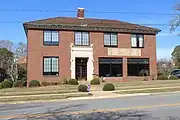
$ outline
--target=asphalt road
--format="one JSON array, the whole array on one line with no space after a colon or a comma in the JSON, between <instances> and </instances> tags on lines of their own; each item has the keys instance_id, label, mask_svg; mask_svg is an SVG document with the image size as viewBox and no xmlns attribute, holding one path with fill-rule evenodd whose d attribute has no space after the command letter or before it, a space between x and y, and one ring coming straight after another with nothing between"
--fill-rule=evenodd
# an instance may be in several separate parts
<instances>
[{"instance_id":1,"label":"asphalt road","mask_svg":"<svg viewBox=\"0 0 180 120\"><path fill-rule=\"evenodd\" d=\"M146 96L126 97L120 98L100 99L90 100L86 100L55 102L42 103L20 104L0 104L0 120L180 120L180 92L175 94L156 95Z\"/></svg>"}]
</instances>

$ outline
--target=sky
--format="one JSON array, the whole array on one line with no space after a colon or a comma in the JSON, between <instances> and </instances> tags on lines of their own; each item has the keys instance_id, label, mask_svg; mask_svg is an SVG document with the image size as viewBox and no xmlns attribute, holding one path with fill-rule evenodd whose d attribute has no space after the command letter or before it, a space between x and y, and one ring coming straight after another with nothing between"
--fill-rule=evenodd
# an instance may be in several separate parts
<instances>
[{"instance_id":1,"label":"sky","mask_svg":"<svg viewBox=\"0 0 180 120\"><path fill-rule=\"evenodd\" d=\"M169 27L170 21L174 16L170 14L161 15L153 14L123 14L119 12L134 13L174 13L173 8L175 4L180 3L180 0L1 0L0 7L0 40L10 40L15 43L22 42L26 43L27 41L25 33L23 27L23 22L41 19L61 16L72 17L76 17L76 11L78 7L85 8L85 17L94 18L101 18L114 19L133 23L142 24L151 24L148 26L156 28L163 30L157 35L156 41L157 39L157 55L158 59L163 58L170 58L174 47L180 43L180 36L178 36L179 29L172 33L169 32L170 26ZM100 13L102 12L110 12L108 13ZM164 25L156 25L158 24L166 24Z\"/></svg>"}]
</instances>

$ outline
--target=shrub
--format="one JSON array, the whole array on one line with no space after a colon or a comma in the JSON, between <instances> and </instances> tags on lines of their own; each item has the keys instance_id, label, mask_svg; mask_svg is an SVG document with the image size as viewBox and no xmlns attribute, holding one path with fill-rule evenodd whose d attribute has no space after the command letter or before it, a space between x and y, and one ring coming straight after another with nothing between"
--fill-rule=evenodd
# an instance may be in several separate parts
<instances>
[{"instance_id":1,"label":"shrub","mask_svg":"<svg viewBox=\"0 0 180 120\"><path fill-rule=\"evenodd\" d=\"M78 81L75 79L70 79L68 82L69 85L78 85Z\"/></svg>"},{"instance_id":2,"label":"shrub","mask_svg":"<svg viewBox=\"0 0 180 120\"><path fill-rule=\"evenodd\" d=\"M95 78L91 80L90 83L92 85L99 85L100 83L100 79L96 78Z\"/></svg>"},{"instance_id":3,"label":"shrub","mask_svg":"<svg viewBox=\"0 0 180 120\"><path fill-rule=\"evenodd\" d=\"M82 84L78 86L78 91L81 92L88 92L87 87L88 89L87 85L83 84Z\"/></svg>"},{"instance_id":4,"label":"shrub","mask_svg":"<svg viewBox=\"0 0 180 120\"><path fill-rule=\"evenodd\" d=\"M6 88L12 88L13 84L13 81L8 79L4 80L4 81L0 83L0 87L1 89Z\"/></svg>"},{"instance_id":5,"label":"shrub","mask_svg":"<svg viewBox=\"0 0 180 120\"><path fill-rule=\"evenodd\" d=\"M180 79L176 76L173 75L168 78L171 80L175 80Z\"/></svg>"},{"instance_id":6,"label":"shrub","mask_svg":"<svg viewBox=\"0 0 180 120\"><path fill-rule=\"evenodd\" d=\"M111 91L115 90L115 86L111 83L106 83L103 87L103 91Z\"/></svg>"},{"instance_id":7,"label":"shrub","mask_svg":"<svg viewBox=\"0 0 180 120\"><path fill-rule=\"evenodd\" d=\"M26 81L22 80L17 80L19 81L14 82L13 87L22 87L26 86Z\"/></svg>"},{"instance_id":8,"label":"shrub","mask_svg":"<svg viewBox=\"0 0 180 120\"><path fill-rule=\"evenodd\" d=\"M43 82L45 81L41 82L41 86L49 86L51 84L48 82Z\"/></svg>"},{"instance_id":9,"label":"shrub","mask_svg":"<svg viewBox=\"0 0 180 120\"><path fill-rule=\"evenodd\" d=\"M36 87L40 86L40 82L37 80L31 80L29 83L29 87Z\"/></svg>"},{"instance_id":10,"label":"shrub","mask_svg":"<svg viewBox=\"0 0 180 120\"><path fill-rule=\"evenodd\" d=\"M64 85L68 84L68 82L67 78L63 78L62 81L63 86Z\"/></svg>"},{"instance_id":11,"label":"shrub","mask_svg":"<svg viewBox=\"0 0 180 120\"><path fill-rule=\"evenodd\" d=\"M164 73L159 72L157 74L158 77L165 74L162 74Z\"/></svg>"},{"instance_id":12,"label":"shrub","mask_svg":"<svg viewBox=\"0 0 180 120\"><path fill-rule=\"evenodd\" d=\"M168 77L163 75L159 75L161 76L158 76L158 80L168 80Z\"/></svg>"}]
</instances>

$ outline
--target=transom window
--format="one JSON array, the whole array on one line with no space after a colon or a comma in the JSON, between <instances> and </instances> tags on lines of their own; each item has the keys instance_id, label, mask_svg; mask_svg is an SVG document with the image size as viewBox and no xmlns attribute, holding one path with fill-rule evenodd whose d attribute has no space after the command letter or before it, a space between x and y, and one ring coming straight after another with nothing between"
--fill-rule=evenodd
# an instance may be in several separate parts
<instances>
[{"instance_id":1,"label":"transom window","mask_svg":"<svg viewBox=\"0 0 180 120\"><path fill-rule=\"evenodd\" d=\"M90 44L89 39L89 33L87 32L75 32L75 45L84 46L88 46Z\"/></svg>"},{"instance_id":2,"label":"transom window","mask_svg":"<svg viewBox=\"0 0 180 120\"><path fill-rule=\"evenodd\" d=\"M44 31L44 45L59 45L59 32L57 31Z\"/></svg>"},{"instance_id":3,"label":"transom window","mask_svg":"<svg viewBox=\"0 0 180 120\"><path fill-rule=\"evenodd\" d=\"M43 75L59 75L59 57L43 57Z\"/></svg>"},{"instance_id":4,"label":"transom window","mask_svg":"<svg viewBox=\"0 0 180 120\"><path fill-rule=\"evenodd\" d=\"M143 48L144 46L144 36L142 35L133 34L132 36L131 34L131 47L134 48Z\"/></svg>"},{"instance_id":5,"label":"transom window","mask_svg":"<svg viewBox=\"0 0 180 120\"><path fill-rule=\"evenodd\" d=\"M111 47L117 47L118 46L118 42L117 35L116 33L104 33L104 46Z\"/></svg>"}]
</instances>

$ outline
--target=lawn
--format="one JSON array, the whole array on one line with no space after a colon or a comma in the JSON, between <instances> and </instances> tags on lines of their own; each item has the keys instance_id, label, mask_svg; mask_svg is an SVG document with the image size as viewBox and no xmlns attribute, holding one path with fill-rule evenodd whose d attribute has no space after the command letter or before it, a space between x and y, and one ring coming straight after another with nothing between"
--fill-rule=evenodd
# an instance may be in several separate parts
<instances>
[{"instance_id":1,"label":"lawn","mask_svg":"<svg viewBox=\"0 0 180 120\"><path fill-rule=\"evenodd\" d=\"M180 91L180 87L178 88L171 88L157 89L150 89L140 90L136 90L132 91L134 90L127 91L129 90L125 91L115 92L113 93L122 94L129 94L142 93L153 93L166 92L171 92Z\"/></svg>"},{"instance_id":2,"label":"lawn","mask_svg":"<svg viewBox=\"0 0 180 120\"><path fill-rule=\"evenodd\" d=\"M1 89L0 92L0 102L4 102L8 101L10 102L15 101L19 101L38 100L44 100L61 99L65 99L71 97L80 97L89 96L88 93L82 93L78 92L78 86L76 85L59 85L55 86L38 87L30 88L17 88ZM180 80L155 80L153 81L138 81L118 82L113 82L113 83L115 86L116 91L115 92L119 94L141 93L154 92L163 92L176 91L180 91ZM91 91L102 91L102 88L105 83L101 83L101 85L91 85ZM80 84L88 84L88 82L80 82ZM156 89L159 88L161 89Z\"/></svg>"}]
</instances>

